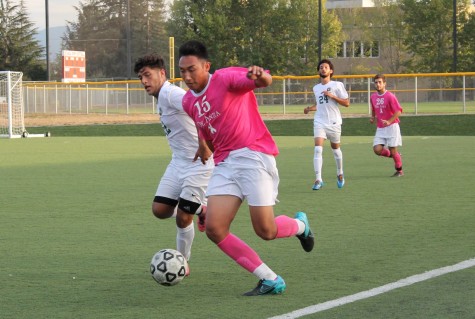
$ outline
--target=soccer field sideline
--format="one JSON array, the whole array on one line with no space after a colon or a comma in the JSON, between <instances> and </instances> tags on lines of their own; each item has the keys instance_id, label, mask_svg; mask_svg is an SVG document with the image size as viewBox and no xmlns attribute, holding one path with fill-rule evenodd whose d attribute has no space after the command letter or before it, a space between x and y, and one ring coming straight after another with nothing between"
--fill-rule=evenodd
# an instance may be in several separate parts
<instances>
[{"instance_id":1,"label":"soccer field sideline","mask_svg":"<svg viewBox=\"0 0 475 319\"><path fill-rule=\"evenodd\" d=\"M291 319L298 318L348 304L360 300L369 298L400 288L411 285L450 273L470 268L475 266L475 258L472 258L450 266L443 267L412 276L378 287L351 295L310 306L277 316L267 318L270 319Z\"/></svg>"}]
</instances>

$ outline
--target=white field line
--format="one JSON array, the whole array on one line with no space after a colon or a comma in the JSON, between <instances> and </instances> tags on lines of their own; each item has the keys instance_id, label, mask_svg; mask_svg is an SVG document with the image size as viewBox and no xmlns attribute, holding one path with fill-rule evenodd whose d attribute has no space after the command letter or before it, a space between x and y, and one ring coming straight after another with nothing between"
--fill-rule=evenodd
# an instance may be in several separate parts
<instances>
[{"instance_id":1,"label":"white field line","mask_svg":"<svg viewBox=\"0 0 475 319\"><path fill-rule=\"evenodd\" d=\"M391 291L395 289L407 286L433 278L453 272L459 271L465 269L475 266L475 258L466 260L451 266L444 267L408 277L395 282L391 283L365 291L333 300L310 306L281 315L269 318L270 319L287 319L298 318L347 304L356 301L368 298Z\"/></svg>"}]
</instances>

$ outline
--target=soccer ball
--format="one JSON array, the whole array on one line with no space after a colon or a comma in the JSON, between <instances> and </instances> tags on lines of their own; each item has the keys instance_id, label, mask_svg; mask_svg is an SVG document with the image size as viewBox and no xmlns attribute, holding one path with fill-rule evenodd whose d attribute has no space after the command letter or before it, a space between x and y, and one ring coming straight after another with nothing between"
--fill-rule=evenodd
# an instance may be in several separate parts
<instances>
[{"instance_id":1,"label":"soccer ball","mask_svg":"<svg viewBox=\"0 0 475 319\"><path fill-rule=\"evenodd\" d=\"M155 254L151 260L150 271L155 281L162 285L167 286L172 286L177 284L182 281L186 274L188 269L188 264L186 259L180 252L173 249L162 249Z\"/></svg>"}]
</instances>

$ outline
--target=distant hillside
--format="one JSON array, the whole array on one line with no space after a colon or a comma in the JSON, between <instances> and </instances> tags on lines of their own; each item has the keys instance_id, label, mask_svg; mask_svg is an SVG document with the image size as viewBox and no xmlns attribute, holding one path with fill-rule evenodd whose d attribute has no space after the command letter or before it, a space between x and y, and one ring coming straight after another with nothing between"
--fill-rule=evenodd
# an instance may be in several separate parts
<instances>
[{"instance_id":1,"label":"distant hillside","mask_svg":"<svg viewBox=\"0 0 475 319\"><path fill-rule=\"evenodd\" d=\"M66 26L59 26L57 27L50 27L49 32L49 46L50 58L54 58L56 55L61 54L61 39L66 31ZM36 38L40 43L41 46L46 47L46 29L38 31Z\"/></svg>"}]
</instances>

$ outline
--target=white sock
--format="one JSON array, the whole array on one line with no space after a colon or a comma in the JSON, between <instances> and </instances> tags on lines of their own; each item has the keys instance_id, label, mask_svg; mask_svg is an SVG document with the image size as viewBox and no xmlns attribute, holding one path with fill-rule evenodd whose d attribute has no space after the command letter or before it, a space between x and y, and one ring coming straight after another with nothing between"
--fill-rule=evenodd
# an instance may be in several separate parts
<instances>
[{"instance_id":1,"label":"white sock","mask_svg":"<svg viewBox=\"0 0 475 319\"><path fill-rule=\"evenodd\" d=\"M298 227L299 228L296 235L300 235L304 233L305 229L305 223L298 219L294 219L297 221Z\"/></svg>"},{"instance_id":2,"label":"white sock","mask_svg":"<svg viewBox=\"0 0 475 319\"><path fill-rule=\"evenodd\" d=\"M185 228L181 228L177 227L177 236L176 238L177 250L182 253L187 260L189 260L191 256L191 249L194 237L195 235L194 225L193 221L190 225Z\"/></svg>"},{"instance_id":3,"label":"white sock","mask_svg":"<svg viewBox=\"0 0 475 319\"><path fill-rule=\"evenodd\" d=\"M314 157L313 161L315 174L316 176L316 180L322 181L322 176L321 172L322 168L323 160L322 156L323 148L322 146L315 146L314 151Z\"/></svg>"},{"instance_id":4,"label":"white sock","mask_svg":"<svg viewBox=\"0 0 475 319\"><path fill-rule=\"evenodd\" d=\"M277 274L272 271L265 263L263 263L255 269L253 273L255 275L260 279L269 280L274 280L277 278Z\"/></svg>"},{"instance_id":5,"label":"white sock","mask_svg":"<svg viewBox=\"0 0 475 319\"><path fill-rule=\"evenodd\" d=\"M337 170L337 176L339 175L343 175L343 157L342 152L340 148L336 149L332 149L336 164Z\"/></svg>"}]
</instances>

